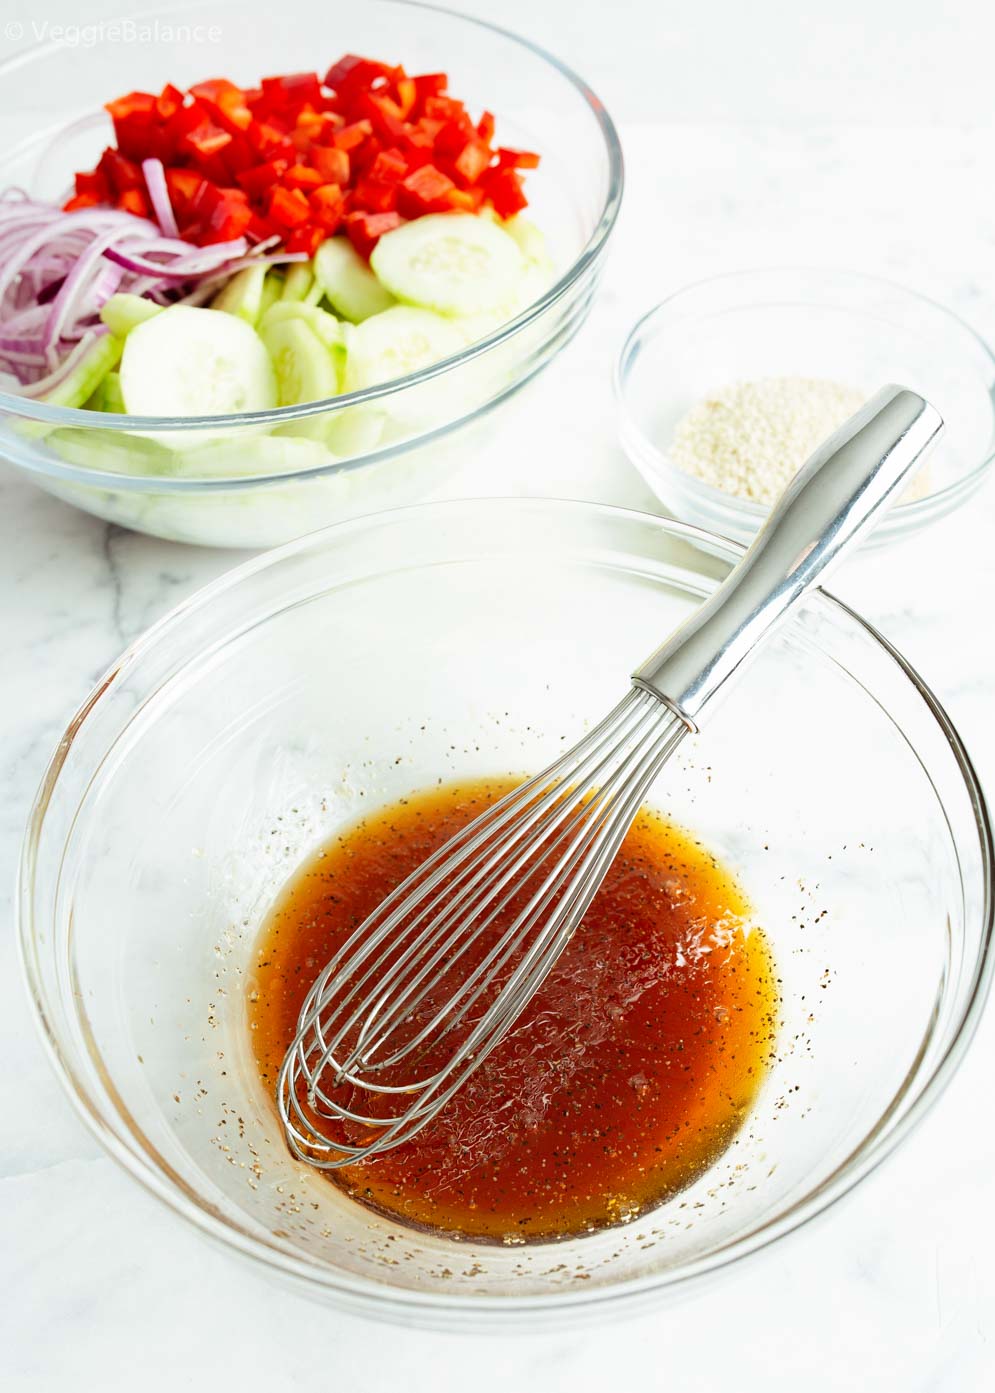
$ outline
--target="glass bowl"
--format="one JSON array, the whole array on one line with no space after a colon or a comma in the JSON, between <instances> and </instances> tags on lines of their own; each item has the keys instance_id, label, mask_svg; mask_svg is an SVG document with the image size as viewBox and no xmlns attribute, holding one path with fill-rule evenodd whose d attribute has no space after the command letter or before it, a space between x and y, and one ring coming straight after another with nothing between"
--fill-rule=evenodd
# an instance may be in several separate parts
<instances>
[{"instance_id":1,"label":"glass bowl","mask_svg":"<svg viewBox=\"0 0 995 1393\"><path fill-rule=\"evenodd\" d=\"M913 388L935 405L947 422L943 439L925 466L927 493L894 506L864 545L880 545L907 535L953 511L978 488L991 465L995 448L995 359L986 344L951 311L895 284L858 273L804 270L767 270L718 276L678 291L640 319L628 336L616 366L615 382L622 446L656 496L675 517L747 543L767 516L766 506L723 492L671 463L667 449L679 420L703 397L728 383L773 376L821 377L865 390L868 396L890 382Z\"/></svg>"},{"instance_id":2,"label":"glass bowl","mask_svg":"<svg viewBox=\"0 0 995 1393\"><path fill-rule=\"evenodd\" d=\"M289 1155L248 1056L246 1006L257 929L277 890L307 853L370 807L447 779L538 770L616 702L634 665L709 592L738 556L736 546L675 522L592 505L527 499L428 505L338 525L244 565L182 605L129 649L75 715L53 758L30 819L22 864L20 933L30 992L56 1069L86 1123L128 1173L204 1234L309 1294L378 1317L445 1327L553 1326L676 1296L824 1211L896 1147L948 1082L976 1025L992 970L991 830L981 791L960 740L927 688L896 652L846 606L820 593L762 655L702 735L686 741L648 799L692 831L739 876L776 953L784 1000L775 1060L754 1109L720 1162L670 1202L614 1229L559 1243L500 1246L407 1229L362 1208Z\"/></svg>"},{"instance_id":3,"label":"glass bowl","mask_svg":"<svg viewBox=\"0 0 995 1393\"><path fill-rule=\"evenodd\" d=\"M264 73L312 70L350 51L401 60L412 71L448 71L453 91L472 107L495 111L502 143L540 151L543 164L529 177L530 216L546 234L559 277L544 295L512 321L456 356L401 380L319 402L267 412L195 419L141 418L65 409L0 392L0 453L50 491L107 520L173 540L261 548L334 521L430 496L472 447L465 429L515 392L553 358L582 324L595 294L622 193L622 157L614 124L589 87L550 54L494 26L440 9L392 0L299 0L290 24L281 10L260 3L215 0L157 12L157 42L105 43L87 49L83 63L77 48L41 45L1 67L9 111L19 113L11 132L25 141L1 166L0 186L19 185L38 197L60 200L76 169L92 167L111 131L101 104L130 89L160 89L167 80L184 86L220 71L248 84ZM38 93L51 117L53 93L61 96L63 120L39 131Z\"/></svg>"}]
</instances>

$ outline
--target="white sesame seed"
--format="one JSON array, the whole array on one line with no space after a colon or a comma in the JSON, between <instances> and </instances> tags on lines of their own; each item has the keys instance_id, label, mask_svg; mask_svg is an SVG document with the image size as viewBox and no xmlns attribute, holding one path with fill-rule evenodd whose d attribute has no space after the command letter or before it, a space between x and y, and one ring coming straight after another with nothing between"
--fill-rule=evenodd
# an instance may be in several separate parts
<instances>
[{"instance_id":1,"label":"white sesame seed","mask_svg":"<svg viewBox=\"0 0 995 1393\"><path fill-rule=\"evenodd\" d=\"M668 454L673 464L719 490L765 505L772 505L813 451L866 402L866 392L832 380L795 377L773 377L726 385L702 399L679 422ZM920 474L905 497L921 496L929 490L927 482Z\"/></svg>"}]
</instances>

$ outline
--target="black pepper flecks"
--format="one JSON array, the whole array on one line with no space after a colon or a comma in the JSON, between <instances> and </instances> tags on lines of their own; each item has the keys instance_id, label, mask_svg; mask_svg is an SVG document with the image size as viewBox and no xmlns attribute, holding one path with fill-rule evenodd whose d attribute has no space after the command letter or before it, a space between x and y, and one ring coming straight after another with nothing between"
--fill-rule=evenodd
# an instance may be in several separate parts
<instances>
[{"instance_id":1,"label":"black pepper flecks","mask_svg":"<svg viewBox=\"0 0 995 1393\"><path fill-rule=\"evenodd\" d=\"M565 952L514 1028L433 1123L410 1142L370 1162L332 1174L359 1201L417 1226L505 1242L565 1237L624 1221L659 1204L697 1179L724 1151L747 1116L770 1061L778 1017L777 981L766 937L750 923L749 907L731 875L693 837L646 811L637 819L596 898ZM512 779L447 786L407 798L337 835L298 872L275 906L263 931L247 989L252 1047L264 1082L271 1090L306 992L327 960L388 892L458 828L515 785Z\"/></svg>"}]
</instances>

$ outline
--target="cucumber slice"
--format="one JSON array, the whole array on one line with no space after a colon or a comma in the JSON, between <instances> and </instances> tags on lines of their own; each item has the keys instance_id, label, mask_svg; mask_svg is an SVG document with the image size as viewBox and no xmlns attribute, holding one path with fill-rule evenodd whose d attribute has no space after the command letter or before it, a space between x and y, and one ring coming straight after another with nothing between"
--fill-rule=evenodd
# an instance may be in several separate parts
<instances>
[{"instance_id":1,"label":"cucumber slice","mask_svg":"<svg viewBox=\"0 0 995 1393\"><path fill-rule=\"evenodd\" d=\"M259 317L262 318L269 308L281 298L284 282L283 273L277 270L271 270L266 273L262 292Z\"/></svg>"},{"instance_id":2,"label":"cucumber slice","mask_svg":"<svg viewBox=\"0 0 995 1393\"><path fill-rule=\"evenodd\" d=\"M112 371L105 376L96 389L84 403L85 409L110 413L123 414L125 410L124 402L120 384L120 373Z\"/></svg>"},{"instance_id":3,"label":"cucumber slice","mask_svg":"<svg viewBox=\"0 0 995 1393\"><path fill-rule=\"evenodd\" d=\"M485 337L532 305L549 287L555 277L551 262L543 264L530 262L526 266L515 287L513 294L497 309L452 320L462 333L467 344L474 343Z\"/></svg>"},{"instance_id":4,"label":"cucumber slice","mask_svg":"<svg viewBox=\"0 0 995 1393\"><path fill-rule=\"evenodd\" d=\"M112 295L100 309L100 319L118 339L124 339L135 327L162 312L164 307L159 305L148 299L137 295L122 292Z\"/></svg>"},{"instance_id":5,"label":"cucumber slice","mask_svg":"<svg viewBox=\"0 0 995 1393\"><path fill-rule=\"evenodd\" d=\"M347 390L355 390L400 378L459 352L464 344L463 337L453 323L430 311L403 306L395 306L366 320L354 329L349 342L345 377Z\"/></svg>"},{"instance_id":6,"label":"cucumber slice","mask_svg":"<svg viewBox=\"0 0 995 1393\"><path fill-rule=\"evenodd\" d=\"M380 238L371 256L371 266L377 277L397 299L452 316L475 314L499 307L512 292L523 268L523 256L515 240L495 224L472 214L447 213L425 216L404 224Z\"/></svg>"},{"instance_id":7,"label":"cucumber slice","mask_svg":"<svg viewBox=\"0 0 995 1393\"><path fill-rule=\"evenodd\" d=\"M276 377L279 404L283 406L323 400L339 393L339 372L336 357L300 316L273 319L273 313L279 307L273 306L261 328L262 339L271 358Z\"/></svg>"},{"instance_id":8,"label":"cucumber slice","mask_svg":"<svg viewBox=\"0 0 995 1393\"><path fill-rule=\"evenodd\" d=\"M263 294L266 277L266 266L245 267L233 276L213 299L210 308L237 316L254 327L258 324L262 311Z\"/></svg>"},{"instance_id":9,"label":"cucumber slice","mask_svg":"<svg viewBox=\"0 0 995 1393\"><path fill-rule=\"evenodd\" d=\"M186 417L272 409L278 402L274 369L262 340L248 324L235 316L207 308L173 306L134 329L127 338L121 362L121 385L127 410L130 414Z\"/></svg>"},{"instance_id":10,"label":"cucumber slice","mask_svg":"<svg viewBox=\"0 0 995 1393\"><path fill-rule=\"evenodd\" d=\"M390 308L396 303L394 297L384 287L345 237L337 236L328 239L320 246L314 260L314 274L326 297L336 312L355 324Z\"/></svg>"},{"instance_id":11,"label":"cucumber slice","mask_svg":"<svg viewBox=\"0 0 995 1393\"><path fill-rule=\"evenodd\" d=\"M60 428L49 435L47 443L61 458L85 468L132 475L164 474L170 472L173 457L168 449L158 443L140 435L123 432L95 429Z\"/></svg>"},{"instance_id":12,"label":"cucumber slice","mask_svg":"<svg viewBox=\"0 0 995 1393\"><path fill-rule=\"evenodd\" d=\"M364 455L375 449L380 443L386 423L386 413L375 407L352 407L337 413L326 423L325 440L330 449L341 458L350 458Z\"/></svg>"},{"instance_id":13,"label":"cucumber slice","mask_svg":"<svg viewBox=\"0 0 995 1393\"><path fill-rule=\"evenodd\" d=\"M105 377L117 366L122 350L122 341L112 334L105 334L93 341L81 356L69 374L42 399L50 404L72 408L83 407L97 390ZM27 438L40 438L49 434L53 427L42 422L24 419L16 422L17 431Z\"/></svg>"},{"instance_id":14,"label":"cucumber slice","mask_svg":"<svg viewBox=\"0 0 995 1393\"><path fill-rule=\"evenodd\" d=\"M271 435L239 439L222 437L175 454L173 472L179 477L231 478L280 473L291 473L335 462L335 457L322 445L312 440Z\"/></svg>"},{"instance_id":15,"label":"cucumber slice","mask_svg":"<svg viewBox=\"0 0 995 1393\"><path fill-rule=\"evenodd\" d=\"M316 283L311 263L302 263L289 264L282 290L282 299L288 301L309 301L309 297L314 296L310 303L316 303L323 293L319 287L315 296Z\"/></svg>"},{"instance_id":16,"label":"cucumber slice","mask_svg":"<svg viewBox=\"0 0 995 1393\"><path fill-rule=\"evenodd\" d=\"M306 324L324 345L345 355L345 326L329 312L299 301L286 301L280 300L268 309L259 330L265 336L266 328L276 323L295 319Z\"/></svg>"},{"instance_id":17,"label":"cucumber slice","mask_svg":"<svg viewBox=\"0 0 995 1393\"><path fill-rule=\"evenodd\" d=\"M502 229L515 241L526 262L548 269L551 275L553 266L544 235L537 226L519 214L500 225Z\"/></svg>"}]
</instances>

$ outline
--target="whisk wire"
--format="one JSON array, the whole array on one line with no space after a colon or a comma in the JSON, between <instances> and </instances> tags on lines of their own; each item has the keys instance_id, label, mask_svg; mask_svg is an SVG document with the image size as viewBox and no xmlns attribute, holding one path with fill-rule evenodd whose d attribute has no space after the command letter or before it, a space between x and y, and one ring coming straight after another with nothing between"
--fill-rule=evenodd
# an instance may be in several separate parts
<instances>
[{"instance_id":1,"label":"whisk wire","mask_svg":"<svg viewBox=\"0 0 995 1393\"><path fill-rule=\"evenodd\" d=\"M395 1027L404 1014L413 1012L430 993L435 969L445 962L449 970L467 953L507 907L508 897L499 898L503 890L514 885L520 893L559 848L567 844L567 854L556 864L530 902L476 967L461 982L462 1007L456 1011L454 999L444 1004L415 1037L394 1054L374 1065L371 1050L356 1048L346 1067L361 1061L363 1068L390 1068L430 1038L437 1041L456 1028L486 989L489 980L514 954L533 919L555 895L566 872L586 845L584 834L576 841L570 841L575 825L586 822L590 836L598 828L598 806L614 796L621 765L591 794L585 785L575 786L554 800L547 812L545 801L532 805L534 810L520 820L523 832L500 847L489 845L492 858L465 893L480 889L478 898L447 898L441 921L448 928L460 911L473 916L474 930L468 935L460 922L395 999L393 1012L380 1028L386 1033ZM381 1000L386 998L399 973L390 968ZM507 857L509 845L524 844L516 857ZM596 780L609 762L606 758L591 775ZM368 1022L378 1013L379 1001L370 1008ZM408 957L421 945L412 943L404 956ZM479 915L489 904L491 908L484 918ZM515 932L524 923L521 934Z\"/></svg>"},{"instance_id":2,"label":"whisk wire","mask_svg":"<svg viewBox=\"0 0 995 1393\"><path fill-rule=\"evenodd\" d=\"M402 1144L428 1123L499 1044L555 964L587 908L654 778L688 728L655 696L635 688L570 751L481 814L406 879L352 935L310 988L301 1011L298 1033L285 1058L277 1090L281 1119L294 1153L320 1167L335 1168ZM394 1081L389 1072L406 1062L425 1060L447 1037L455 1043L444 1064L419 1077ZM396 1115L357 1110L352 1094L408 1099ZM441 983L452 983L448 996L434 1004ZM346 1133L350 1126L373 1134L360 1140ZM335 1136L325 1134L326 1122L338 1124Z\"/></svg>"},{"instance_id":3,"label":"whisk wire","mask_svg":"<svg viewBox=\"0 0 995 1393\"><path fill-rule=\"evenodd\" d=\"M401 928L410 941L385 969L381 958L375 959L360 980L352 982L352 999L374 976L384 996L415 953L437 948L420 975L426 978L463 934L463 955L487 927L480 923L477 933L465 937L463 921L440 947L435 946L461 910L468 910L467 899L475 889L493 888L494 895L520 872L529 854L507 861L509 849L527 836L545 811L544 831L582 801L587 784L606 763L602 755L613 717L620 717L620 729L624 735L646 712L627 699L573 752L489 810L492 814L507 805L501 817L476 819L477 833L466 838L460 852L446 859L438 852L421 870L435 870L424 878L417 872L399 888L411 887L412 893L403 899L378 930L373 929L377 919L390 905L390 897L367 922L366 951L349 954L351 943L364 937L362 925L316 983L303 1008L302 1019L314 1015L316 1027L320 1030L320 1018L351 975L350 969L335 969L344 960L354 969L395 929ZM362 1019L369 1022L378 1009L377 1002L369 1011L360 997L360 1007L341 1023L334 1039L322 1042L325 1053L316 1066L316 1073L327 1067L342 1040ZM571 782L584 781L573 793L549 804L539 791L562 786L562 774L569 769ZM413 935L420 924L435 912L440 902L443 907L426 939ZM336 1076L341 1083L357 1061L355 1048ZM506 837L495 840L490 822L511 829ZM486 847L491 859L482 864L472 858ZM443 871L462 864L464 869L449 877ZM412 916L409 909L417 899L421 909ZM578 762L584 743L590 746ZM501 876L500 884L493 886L494 876ZM408 998L398 998L402 1010Z\"/></svg>"}]
</instances>

